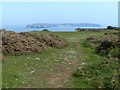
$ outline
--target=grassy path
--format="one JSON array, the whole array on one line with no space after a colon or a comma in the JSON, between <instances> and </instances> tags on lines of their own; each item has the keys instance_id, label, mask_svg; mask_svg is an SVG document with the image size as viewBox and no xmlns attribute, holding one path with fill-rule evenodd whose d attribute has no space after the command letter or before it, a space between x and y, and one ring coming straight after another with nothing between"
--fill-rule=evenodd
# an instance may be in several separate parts
<instances>
[{"instance_id":1,"label":"grassy path","mask_svg":"<svg viewBox=\"0 0 120 90\"><path fill-rule=\"evenodd\" d=\"M45 53L40 54L36 54L24 56L6 56L6 60L7 61L3 62L3 75L4 87L33 87L31 88L38 87L48 87L52 88L63 87L73 87L69 84L68 86L68 81L69 83L72 77L72 73L75 67L77 67L77 65L79 61L79 59L77 59L79 55L77 50L80 46L79 47L79 43L71 43L71 45L66 48L62 49L52 49L49 53L49 51ZM16 81L20 79L20 81L18 82ZM14 79L12 82L11 79ZM75 47L77 48L74 48Z\"/></svg>"},{"instance_id":2,"label":"grassy path","mask_svg":"<svg viewBox=\"0 0 120 90\"><path fill-rule=\"evenodd\" d=\"M77 56L78 58L78 54L79 53L75 52L76 54L75 58L71 60L70 60L65 64L67 65L64 65L62 64L57 67L59 69L57 70L62 69L61 72L58 73L54 75L48 79L48 83L51 84L49 85L55 88L64 87L62 84L65 83L71 79L71 74L72 76L73 70L74 68L72 67L76 67L78 63ZM79 49L80 46L79 43L76 43L76 47ZM65 57L68 58L70 57Z\"/></svg>"}]
</instances>

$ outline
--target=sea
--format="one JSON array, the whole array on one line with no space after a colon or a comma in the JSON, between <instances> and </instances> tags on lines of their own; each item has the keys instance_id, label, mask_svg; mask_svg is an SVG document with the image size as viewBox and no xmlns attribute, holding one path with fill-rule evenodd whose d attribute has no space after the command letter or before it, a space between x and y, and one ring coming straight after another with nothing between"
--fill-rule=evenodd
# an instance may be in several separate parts
<instances>
[{"instance_id":1,"label":"sea","mask_svg":"<svg viewBox=\"0 0 120 90\"><path fill-rule=\"evenodd\" d=\"M22 32L35 31L42 31L43 29L47 29L54 32L74 32L76 28L88 28L101 29L105 29L106 27L105 26L97 27L89 27L85 26L87 27L83 27L69 26L61 26L46 28L27 28L26 25L2 25L2 29L5 29L9 31Z\"/></svg>"}]
</instances>

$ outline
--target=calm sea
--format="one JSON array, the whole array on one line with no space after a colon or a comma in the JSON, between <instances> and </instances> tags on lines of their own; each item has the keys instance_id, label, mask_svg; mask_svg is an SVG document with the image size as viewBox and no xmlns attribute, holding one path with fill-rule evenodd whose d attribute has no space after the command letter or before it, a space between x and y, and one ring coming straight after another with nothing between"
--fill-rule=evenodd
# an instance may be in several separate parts
<instances>
[{"instance_id":1,"label":"calm sea","mask_svg":"<svg viewBox=\"0 0 120 90\"><path fill-rule=\"evenodd\" d=\"M51 31L60 32L58 31L63 32L70 32L75 31L76 28L97 28L102 29L106 27L101 26L103 27L80 27L66 26L61 26L46 28L33 28L35 29L31 28L26 28L26 26L24 25L3 25L2 28L4 29L13 31L18 32L25 32L35 30L40 31L44 29L47 29Z\"/></svg>"}]
</instances>

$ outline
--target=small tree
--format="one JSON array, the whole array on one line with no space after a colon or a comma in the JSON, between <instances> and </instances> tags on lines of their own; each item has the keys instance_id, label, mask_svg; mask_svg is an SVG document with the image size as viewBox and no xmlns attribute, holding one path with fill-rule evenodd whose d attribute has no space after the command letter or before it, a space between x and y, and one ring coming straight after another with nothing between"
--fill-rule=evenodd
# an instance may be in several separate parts
<instances>
[{"instance_id":1,"label":"small tree","mask_svg":"<svg viewBox=\"0 0 120 90\"><path fill-rule=\"evenodd\" d=\"M50 31L48 29L44 29L41 31Z\"/></svg>"},{"instance_id":2,"label":"small tree","mask_svg":"<svg viewBox=\"0 0 120 90\"><path fill-rule=\"evenodd\" d=\"M107 29L114 29L114 27L110 26L108 26Z\"/></svg>"}]
</instances>

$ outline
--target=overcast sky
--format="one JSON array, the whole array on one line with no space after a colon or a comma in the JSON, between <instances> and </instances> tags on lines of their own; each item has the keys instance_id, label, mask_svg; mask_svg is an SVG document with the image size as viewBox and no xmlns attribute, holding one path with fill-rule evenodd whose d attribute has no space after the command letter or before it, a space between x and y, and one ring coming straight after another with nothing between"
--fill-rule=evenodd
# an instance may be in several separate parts
<instances>
[{"instance_id":1,"label":"overcast sky","mask_svg":"<svg viewBox=\"0 0 120 90\"><path fill-rule=\"evenodd\" d=\"M57 2L59 3L51 2L35 2L29 3L31 2L14 3L10 2L12 3L3 3L2 6L2 24L5 25L20 25L36 23L94 23L102 25L110 25L117 26L118 24L118 3L116 2L73 2L75 3L67 2Z\"/></svg>"}]
</instances>

